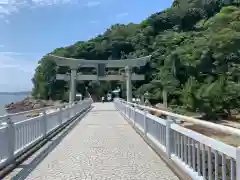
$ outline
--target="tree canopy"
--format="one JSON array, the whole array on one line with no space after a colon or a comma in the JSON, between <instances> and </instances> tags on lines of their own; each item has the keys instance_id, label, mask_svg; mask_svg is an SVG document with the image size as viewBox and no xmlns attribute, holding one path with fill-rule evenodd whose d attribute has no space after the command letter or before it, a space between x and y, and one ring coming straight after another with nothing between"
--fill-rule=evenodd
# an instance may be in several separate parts
<instances>
[{"instance_id":1,"label":"tree canopy","mask_svg":"<svg viewBox=\"0 0 240 180\"><path fill-rule=\"evenodd\" d=\"M174 108L178 107L190 111L203 113L209 118L216 118L220 116L231 116L233 112L238 112L240 105L240 9L235 3L226 5L219 0L210 0L206 1L198 0L175 0L170 8L152 15L138 24L131 23L126 25L122 24L115 24L108 29L102 34L85 42L81 41L77 42L71 46L55 49L52 54L65 57L90 59L123 59L131 57L140 57L152 54L151 61L144 67L133 70L146 75L146 80L141 82L134 82L134 95L136 96L148 91L152 102L162 102L162 90L168 91L168 102L170 106ZM57 68L49 57L43 57L40 61L35 73L33 80L34 85L33 92L33 96L45 99L64 99L68 90L68 86L66 82L56 81L56 72L65 73L70 70L67 68ZM116 82L105 82L98 84L91 82L90 90L92 94L101 95L105 93L109 88L113 89L121 85ZM77 86L78 91L84 93L84 88L82 88L90 82L85 82ZM93 71L91 68L82 68L78 71L85 72ZM120 73L113 69L111 73Z\"/></svg>"}]
</instances>

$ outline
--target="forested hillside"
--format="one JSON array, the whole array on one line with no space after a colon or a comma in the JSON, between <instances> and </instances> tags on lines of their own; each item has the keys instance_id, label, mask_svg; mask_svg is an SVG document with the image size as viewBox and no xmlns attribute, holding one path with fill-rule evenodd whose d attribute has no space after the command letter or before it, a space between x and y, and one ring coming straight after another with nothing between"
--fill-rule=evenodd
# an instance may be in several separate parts
<instances>
[{"instance_id":1,"label":"forested hillside","mask_svg":"<svg viewBox=\"0 0 240 180\"><path fill-rule=\"evenodd\" d=\"M55 49L52 53L56 55L75 58L94 59L120 59L145 56L151 54L152 58L149 64L145 67L134 70L146 74L146 81L134 83L134 95L142 94L147 91L152 102L161 102L163 89L168 92L168 102L171 107L175 109L183 109L188 111L204 113L207 118L214 118L222 116L231 116L233 112L239 111L240 105L240 9L236 4L224 5L221 1L215 0L201 1L203 0L175 0L171 7L161 12L157 12L141 22L141 24L129 24L127 25L117 24L107 29L105 33L85 42L80 41L68 47L60 48ZM65 72L69 70L65 68L57 69L56 65L47 57L43 57L40 62L33 79L34 87L33 92L33 96L45 99L61 99L65 98L67 94L68 86L65 82L56 81L55 76L57 72ZM89 88L92 94L101 95L109 88L113 89L120 85L115 82L104 82L100 84L90 83ZM78 84L78 91L84 93L84 84Z\"/></svg>"}]
</instances>

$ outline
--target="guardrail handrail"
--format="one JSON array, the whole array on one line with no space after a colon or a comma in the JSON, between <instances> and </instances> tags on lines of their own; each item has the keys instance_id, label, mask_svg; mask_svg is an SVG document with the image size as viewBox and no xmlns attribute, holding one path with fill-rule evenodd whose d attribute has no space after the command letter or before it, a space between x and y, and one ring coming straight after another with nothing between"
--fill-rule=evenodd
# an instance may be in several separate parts
<instances>
[{"instance_id":1,"label":"guardrail handrail","mask_svg":"<svg viewBox=\"0 0 240 180\"><path fill-rule=\"evenodd\" d=\"M67 105L70 105L70 103L64 103L66 104L61 104L57 105L49 106L41 108L34 109L25 111L23 111L16 113L8 113L2 116L0 116L0 118L7 116L12 116L26 114L31 113L37 111L42 111L55 108L63 107Z\"/></svg>"},{"instance_id":2,"label":"guardrail handrail","mask_svg":"<svg viewBox=\"0 0 240 180\"><path fill-rule=\"evenodd\" d=\"M204 120L197 119L195 118L182 115L158 109L151 107L146 106L134 103L128 102L124 100L120 99L117 100L124 102L123 103L144 109L149 111L153 111L161 113L163 115L169 116L175 119L181 119L188 122L192 122L196 124L200 125L217 130L219 130L219 131L233 135L240 136L240 129L235 128L222 125L213 123L212 122L208 122Z\"/></svg>"},{"instance_id":3,"label":"guardrail handrail","mask_svg":"<svg viewBox=\"0 0 240 180\"><path fill-rule=\"evenodd\" d=\"M201 180L206 179L211 180L215 179L216 180L220 179L225 180L240 180L240 147L234 147L215 139L211 138L180 125L174 122L173 118L185 118L185 116L179 115L172 113L132 103L127 102L121 99L115 99L115 104L116 108L134 128L138 129L143 137L150 141L157 147L153 147L159 149L165 154L167 158L172 160L177 166L179 168L190 176L193 180ZM166 118L160 118L149 113L148 110L152 110L157 111L167 116Z\"/></svg>"},{"instance_id":4,"label":"guardrail handrail","mask_svg":"<svg viewBox=\"0 0 240 180\"><path fill-rule=\"evenodd\" d=\"M18 115L30 114L36 112L41 112L51 109L57 109L63 107L65 107L71 105L70 103L64 103L62 104L56 105L44 107L43 108L39 108L25 111L17 112L19 113L8 113L4 115L0 116L0 122L5 119L7 118L5 117L20 116ZM78 103L76 102L78 101L74 102L74 103Z\"/></svg>"}]
</instances>

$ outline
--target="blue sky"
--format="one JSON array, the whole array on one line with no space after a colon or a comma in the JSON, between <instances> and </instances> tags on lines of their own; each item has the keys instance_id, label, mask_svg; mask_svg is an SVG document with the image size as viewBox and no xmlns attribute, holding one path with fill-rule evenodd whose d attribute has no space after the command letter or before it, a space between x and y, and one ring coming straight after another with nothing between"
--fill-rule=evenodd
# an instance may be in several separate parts
<instances>
[{"instance_id":1,"label":"blue sky","mask_svg":"<svg viewBox=\"0 0 240 180\"><path fill-rule=\"evenodd\" d=\"M113 24L118 23L127 23L131 22L138 23L153 13L163 10L171 5L172 0L98 0L11 0L0 0L0 83L0 92L6 91L13 92L18 91L31 90L32 86L31 80L38 61L42 56L56 48L70 45L77 41L83 40L85 41L103 32Z\"/></svg>"}]
</instances>

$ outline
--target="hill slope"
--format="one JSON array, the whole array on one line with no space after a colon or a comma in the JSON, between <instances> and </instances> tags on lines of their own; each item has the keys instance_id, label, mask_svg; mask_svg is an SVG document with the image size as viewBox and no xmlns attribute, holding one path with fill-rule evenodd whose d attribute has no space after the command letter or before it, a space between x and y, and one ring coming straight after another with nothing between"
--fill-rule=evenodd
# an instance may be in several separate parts
<instances>
[{"instance_id":1,"label":"hill slope","mask_svg":"<svg viewBox=\"0 0 240 180\"><path fill-rule=\"evenodd\" d=\"M114 25L103 34L96 37L86 42L78 42L68 47L60 48L55 49L52 53L56 55L75 58L94 59L122 59L132 57L140 57L152 54L152 60L147 66L134 71L146 74L146 80L143 82L134 83L134 94L136 95L148 91L151 102L161 102L163 90L167 91L169 104L172 108L180 107L190 111L205 113L210 118L215 118L221 115L226 115L230 117L233 111L238 111L240 106L240 53L239 49L240 45L240 8L236 6L224 6L220 1L216 0L205 1L199 0L175 0L172 6L162 12L155 13L149 17L140 24L130 24L126 25L118 24ZM34 86L33 95L44 99L58 99L67 97L67 93L68 85L64 82L56 81L55 76L57 72L67 72L68 68L62 68L58 69L52 61L45 56L40 62L33 79ZM98 84L92 82L89 87L90 93L101 96L108 90L120 85L116 82L105 82ZM78 84L78 91L84 93L84 84ZM85 72L93 71L92 69L79 69ZM119 73L113 70L113 73Z\"/></svg>"}]
</instances>

